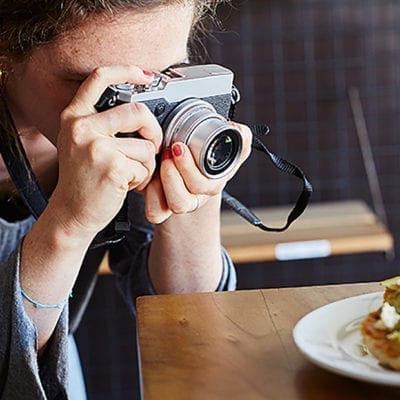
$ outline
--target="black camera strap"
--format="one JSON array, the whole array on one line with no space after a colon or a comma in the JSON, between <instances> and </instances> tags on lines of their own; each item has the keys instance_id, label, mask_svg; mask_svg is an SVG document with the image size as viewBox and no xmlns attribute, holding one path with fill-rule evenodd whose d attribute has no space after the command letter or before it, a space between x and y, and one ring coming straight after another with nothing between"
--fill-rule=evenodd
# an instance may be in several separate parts
<instances>
[{"instance_id":1,"label":"black camera strap","mask_svg":"<svg viewBox=\"0 0 400 400\"><path fill-rule=\"evenodd\" d=\"M235 198L225 191L223 191L222 196L223 201L227 205L248 222L257 227L265 231L276 232L281 232L287 229L291 224L295 220L303 213L309 202L312 192L312 186L301 169L297 166L269 151L258 137L268 135L269 131L268 126L262 125L250 126L253 136L252 148L262 152L267 155L273 165L281 171L299 178L303 183L303 188L293 208L287 217L286 224L281 227L267 227L254 213Z\"/></svg>"},{"instance_id":2,"label":"black camera strap","mask_svg":"<svg viewBox=\"0 0 400 400\"><path fill-rule=\"evenodd\" d=\"M303 213L308 204L312 194L313 189L311 184L303 172L299 167L269 151L268 149L259 138L265 136L269 133L269 127L266 125L261 125L247 124L252 132L252 148L267 155L274 166L281 171L299 178L303 183L303 188L293 208L288 215L285 225L281 227L268 227L248 208L227 192L223 190L222 197L224 203L251 224L265 231L274 232L281 232L287 229L291 224L295 220ZM240 92L233 84L231 95L231 104L228 115L229 120L235 120L236 107L240 100Z\"/></svg>"},{"instance_id":3,"label":"black camera strap","mask_svg":"<svg viewBox=\"0 0 400 400\"><path fill-rule=\"evenodd\" d=\"M47 199L42 191L36 176L33 172L19 137L14 136L9 138L5 133L3 128L1 126L0 151L10 176L26 206L32 215L37 219L47 205Z\"/></svg>"}]
</instances>

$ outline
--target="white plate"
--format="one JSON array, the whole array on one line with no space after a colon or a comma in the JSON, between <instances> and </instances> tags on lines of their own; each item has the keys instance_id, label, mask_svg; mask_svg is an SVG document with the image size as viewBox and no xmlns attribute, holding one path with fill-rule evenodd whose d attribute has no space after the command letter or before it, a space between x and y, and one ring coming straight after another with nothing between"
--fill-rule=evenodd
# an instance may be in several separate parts
<instances>
[{"instance_id":1,"label":"white plate","mask_svg":"<svg viewBox=\"0 0 400 400\"><path fill-rule=\"evenodd\" d=\"M373 356L365 352L359 328L361 322L369 312L377 309L382 305L383 297L383 292L357 296L334 302L310 312L297 323L293 331L293 336L296 344L302 353L312 362L326 369L335 373L360 380L392 386L400 386L400 372L392 371L381 367Z\"/></svg>"}]
</instances>

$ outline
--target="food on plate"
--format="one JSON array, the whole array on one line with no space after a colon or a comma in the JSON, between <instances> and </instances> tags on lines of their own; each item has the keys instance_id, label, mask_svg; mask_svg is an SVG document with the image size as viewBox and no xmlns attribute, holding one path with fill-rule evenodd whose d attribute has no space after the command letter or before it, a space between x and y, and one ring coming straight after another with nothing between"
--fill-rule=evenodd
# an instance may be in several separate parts
<instances>
[{"instance_id":1,"label":"food on plate","mask_svg":"<svg viewBox=\"0 0 400 400\"><path fill-rule=\"evenodd\" d=\"M369 313L367 317L361 322L361 332L365 345L370 353L376 358L382 366L400 371L400 275L381 282L385 289L382 306L378 309Z\"/></svg>"}]
</instances>

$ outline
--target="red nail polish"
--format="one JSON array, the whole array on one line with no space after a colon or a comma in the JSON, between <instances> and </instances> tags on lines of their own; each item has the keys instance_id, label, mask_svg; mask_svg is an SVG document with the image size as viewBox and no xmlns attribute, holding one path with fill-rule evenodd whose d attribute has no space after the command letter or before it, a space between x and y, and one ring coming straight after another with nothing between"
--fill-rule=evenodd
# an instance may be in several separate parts
<instances>
[{"instance_id":1,"label":"red nail polish","mask_svg":"<svg viewBox=\"0 0 400 400\"><path fill-rule=\"evenodd\" d=\"M151 71L146 70L142 70L143 74L150 77L153 77L154 73Z\"/></svg>"},{"instance_id":2,"label":"red nail polish","mask_svg":"<svg viewBox=\"0 0 400 400\"><path fill-rule=\"evenodd\" d=\"M165 149L162 154L162 160L166 160L174 158L173 157L170 149L168 148L169 149Z\"/></svg>"},{"instance_id":3,"label":"red nail polish","mask_svg":"<svg viewBox=\"0 0 400 400\"><path fill-rule=\"evenodd\" d=\"M175 157L179 157L183 155L184 151L183 147L182 145L178 143L179 144L175 144L172 146L172 150L173 154Z\"/></svg>"}]
</instances>

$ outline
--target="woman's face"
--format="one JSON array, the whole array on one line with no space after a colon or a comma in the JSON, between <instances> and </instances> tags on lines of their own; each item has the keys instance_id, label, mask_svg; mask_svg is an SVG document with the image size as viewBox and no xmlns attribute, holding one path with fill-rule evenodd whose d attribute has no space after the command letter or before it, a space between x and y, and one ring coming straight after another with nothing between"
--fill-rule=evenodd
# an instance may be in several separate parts
<instances>
[{"instance_id":1,"label":"woman's face","mask_svg":"<svg viewBox=\"0 0 400 400\"><path fill-rule=\"evenodd\" d=\"M55 144L59 129L59 117L62 110L69 104L81 82L90 74L93 69L100 66L123 65L136 65L146 70L157 71L184 60L187 55L187 42L193 18L193 8L189 6L169 6L142 13L132 12L123 13L111 22L100 16L90 18L81 26L50 45L39 48L24 62L8 66L9 74L7 85L8 101L18 129L34 127Z\"/></svg>"}]
</instances>

